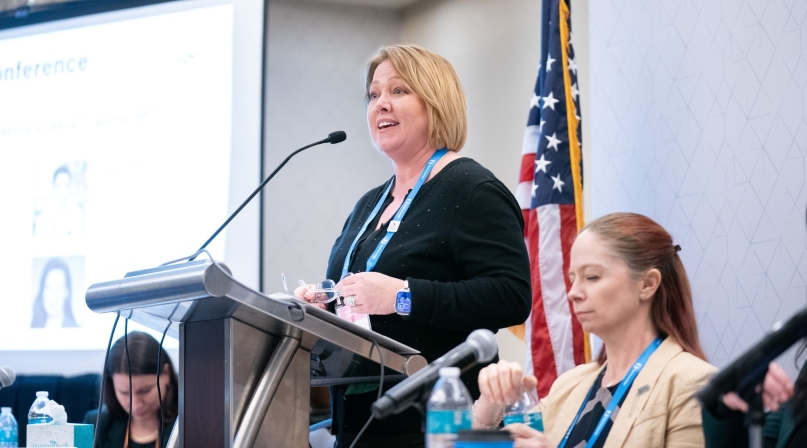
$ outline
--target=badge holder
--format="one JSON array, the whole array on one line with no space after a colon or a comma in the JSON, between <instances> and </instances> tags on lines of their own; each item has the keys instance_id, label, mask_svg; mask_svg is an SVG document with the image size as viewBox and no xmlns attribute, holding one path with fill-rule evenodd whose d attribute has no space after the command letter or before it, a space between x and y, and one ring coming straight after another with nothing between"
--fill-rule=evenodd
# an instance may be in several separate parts
<instances>
[{"instance_id":1,"label":"badge holder","mask_svg":"<svg viewBox=\"0 0 807 448\"><path fill-rule=\"evenodd\" d=\"M335 309L338 316L344 320L351 322L364 328L372 331L369 314L358 313L354 313L351 306L347 306L344 302L345 298L340 296L337 300L337 303Z\"/></svg>"}]
</instances>

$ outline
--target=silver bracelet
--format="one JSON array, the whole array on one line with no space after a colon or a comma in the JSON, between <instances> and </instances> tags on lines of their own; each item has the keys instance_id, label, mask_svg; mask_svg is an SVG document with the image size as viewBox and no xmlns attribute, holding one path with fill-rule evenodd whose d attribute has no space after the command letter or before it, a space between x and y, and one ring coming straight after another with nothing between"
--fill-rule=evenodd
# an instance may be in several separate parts
<instances>
[{"instance_id":1,"label":"silver bracelet","mask_svg":"<svg viewBox=\"0 0 807 448\"><path fill-rule=\"evenodd\" d=\"M503 414L497 418L496 423L491 424L487 424L483 422L477 417L476 410L476 402L474 402L472 406L472 419L481 425L483 429L490 430L495 429L499 427L501 422L503 418Z\"/></svg>"}]
</instances>

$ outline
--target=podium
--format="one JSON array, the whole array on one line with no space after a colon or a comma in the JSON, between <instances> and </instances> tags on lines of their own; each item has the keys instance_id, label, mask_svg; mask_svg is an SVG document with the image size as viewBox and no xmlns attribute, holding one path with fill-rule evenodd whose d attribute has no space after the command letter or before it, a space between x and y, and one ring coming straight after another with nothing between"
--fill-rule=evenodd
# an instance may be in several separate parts
<instances>
[{"instance_id":1,"label":"podium","mask_svg":"<svg viewBox=\"0 0 807 448\"><path fill-rule=\"evenodd\" d=\"M202 260L129 273L124 278L92 285L87 291L86 304L96 313L115 313L156 330L179 340L179 416L168 446L189 447L268 447L308 447L308 436L310 387L361 382L378 382L382 360L386 379L403 378L426 366L426 361L417 351L396 341L343 320L333 314L295 299L287 294L264 295L238 282L224 264Z\"/></svg>"}]
</instances>

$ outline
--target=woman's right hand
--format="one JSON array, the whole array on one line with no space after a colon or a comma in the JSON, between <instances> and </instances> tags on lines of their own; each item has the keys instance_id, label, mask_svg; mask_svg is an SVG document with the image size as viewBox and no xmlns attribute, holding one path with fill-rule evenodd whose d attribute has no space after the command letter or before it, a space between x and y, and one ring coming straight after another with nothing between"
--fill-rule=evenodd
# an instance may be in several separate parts
<instances>
[{"instance_id":1,"label":"woman's right hand","mask_svg":"<svg viewBox=\"0 0 807 448\"><path fill-rule=\"evenodd\" d=\"M506 403L514 401L522 391L534 389L537 385L537 380L533 375L524 376L522 368L518 363L502 360L495 364L491 364L482 369L479 374L478 381L481 394L480 398L476 401L474 409L474 422L484 426L498 425L504 412L504 407Z\"/></svg>"},{"instance_id":2,"label":"woman's right hand","mask_svg":"<svg viewBox=\"0 0 807 448\"><path fill-rule=\"evenodd\" d=\"M478 415L474 416L479 419L485 418L489 421L499 420L504 411L504 407L508 402L512 402L525 390L531 390L537 388L537 378L531 375L524 376L522 367L517 363L502 360L496 364L492 364L482 369L479 375L479 383L481 395L474 409ZM514 437L513 448L552 448L544 434L523 423L514 423L506 426L505 430L509 431Z\"/></svg>"},{"instance_id":3,"label":"woman's right hand","mask_svg":"<svg viewBox=\"0 0 807 448\"><path fill-rule=\"evenodd\" d=\"M300 286L295 289L293 293L296 298L303 301L307 302L312 305L324 310L328 304L319 302L316 299L316 293L310 290L317 286L309 283L306 287Z\"/></svg>"},{"instance_id":4,"label":"woman's right hand","mask_svg":"<svg viewBox=\"0 0 807 448\"><path fill-rule=\"evenodd\" d=\"M518 363L502 360L497 363L488 365L480 371L478 380L481 394L480 398L484 398L488 403L502 406L509 402L513 401L521 394L523 390L531 390L536 388L537 384L537 379L531 375L524 376L522 368Z\"/></svg>"}]
</instances>

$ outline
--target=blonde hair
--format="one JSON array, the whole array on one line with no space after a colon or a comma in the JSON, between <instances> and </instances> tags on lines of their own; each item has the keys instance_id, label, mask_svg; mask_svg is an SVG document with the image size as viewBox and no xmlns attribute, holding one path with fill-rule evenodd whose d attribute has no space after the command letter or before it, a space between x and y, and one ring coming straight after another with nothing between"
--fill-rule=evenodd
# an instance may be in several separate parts
<instances>
[{"instance_id":1,"label":"blonde hair","mask_svg":"<svg viewBox=\"0 0 807 448\"><path fill-rule=\"evenodd\" d=\"M436 148L446 148L452 151L459 151L465 143L467 132L466 106L464 93L458 77L450 63L443 57L416 45L395 45L381 48L369 61L365 78L366 99L369 103L369 91L376 68L385 60L389 60L396 72L426 104L429 121L429 142Z\"/></svg>"}]
</instances>

